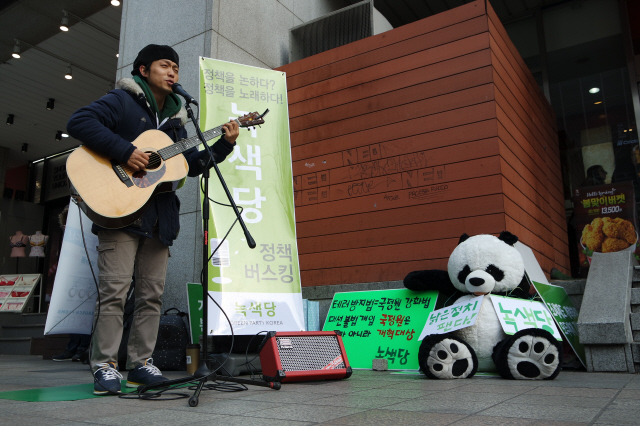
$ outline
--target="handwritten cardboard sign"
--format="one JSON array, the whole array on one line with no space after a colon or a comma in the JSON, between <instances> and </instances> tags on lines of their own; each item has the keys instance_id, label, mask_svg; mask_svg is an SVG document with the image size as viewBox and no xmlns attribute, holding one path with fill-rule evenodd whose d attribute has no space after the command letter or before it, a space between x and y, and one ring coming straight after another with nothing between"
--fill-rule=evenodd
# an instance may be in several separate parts
<instances>
[{"instance_id":1,"label":"handwritten cardboard sign","mask_svg":"<svg viewBox=\"0 0 640 426\"><path fill-rule=\"evenodd\" d=\"M497 314L504 332L510 336L523 329L532 328L538 328L543 329L551 333L557 340L562 341L562 337L549 312L543 303L535 301L493 295L491 295L491 301Z\"/></svg>"},{"instance_id":2,"label":"handwritten cardboard sign","mask_svg":"<svg viewBox=\"0 0 640 426\"><path fill-rule=\"evenodd\" d=\"M434 334L442 334L472 326L476 321L484 296L476 296L478 297L464 298L466 299L449 306L432 312L418 340L423 340L426 336Z\"/></svg>"},{"instance_id":3,"label":"handwritten cardboard sign","mask_svg":"<svg viewBox=\"0 0 640 426\"><path fill-rule=\"evenodd\" d=\"M323 328L324 332L336 330L343 332L343 341L350 365L354 368L371 368L373 359L388 359L390 369L419 369L417 358L420 343L416 330L423 328L435 306L438 293L436 291L418 292L405 289L336 293L334 297Z\"/></svg>"}]
</instances>

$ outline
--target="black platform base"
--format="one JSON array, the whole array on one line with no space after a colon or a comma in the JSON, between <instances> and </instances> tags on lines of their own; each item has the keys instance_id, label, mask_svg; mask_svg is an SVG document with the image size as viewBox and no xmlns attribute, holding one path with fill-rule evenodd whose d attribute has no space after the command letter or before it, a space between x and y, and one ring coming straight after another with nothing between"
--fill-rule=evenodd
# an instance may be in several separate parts
<instances>
[{"instance_id":1,"label":"black platform base","mask_svg":"<svg viewBox=\"0 0 640 426\"><path fill-rule=\"evenodd\" d=\"M209 354L209 363L213 370L218 373L230 376L235 376L249 374L261 374L261 366L260 359L257 353L241 354L224 354ZM250 361L251 366L246 365L247 361Z\"/></svg>"}]
</instances>

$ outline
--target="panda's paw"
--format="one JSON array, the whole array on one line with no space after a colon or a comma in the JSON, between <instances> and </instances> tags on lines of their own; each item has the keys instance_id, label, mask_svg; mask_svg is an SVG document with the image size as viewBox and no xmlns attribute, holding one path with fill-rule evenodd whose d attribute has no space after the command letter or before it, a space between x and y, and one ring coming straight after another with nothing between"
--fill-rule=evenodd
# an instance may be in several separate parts
<instances>
[{"instance_id":1,"label":"panda's paw","mask_svg":"<svg viewBox=\"0 0 640 426\"><path fill-rule=\"evenodd\" d=\"M562 354L562 349L559 342L546 330L538 329L526 329L518 332L501 343L494 354L494 360L500 374L505 378L523 380L552 380L559 374L561 367L560 363Z\"/></svg>"},{"instance_id":2,"label":"panda's paw","mask_svg":"<svg viewBox=\"0 0 640 426\"><path fill-rule=\"evenodd\" d=\"M426 376L432 379L455 379L470 378L476 373L478 364L476 355L473 349L462 340L450 335L433 335L424 339L420 347L419 354L419 365Z\"/></svg>"}]
</instances>

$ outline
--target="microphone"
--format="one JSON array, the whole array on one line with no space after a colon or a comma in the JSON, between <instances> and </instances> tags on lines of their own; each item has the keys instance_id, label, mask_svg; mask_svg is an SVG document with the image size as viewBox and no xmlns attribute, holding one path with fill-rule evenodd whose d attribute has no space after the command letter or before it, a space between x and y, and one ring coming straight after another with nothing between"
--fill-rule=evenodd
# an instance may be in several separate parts
<instances>
[{"instance_id":1,"label":"microphone","mask_svg":"<svg viewBox=\"0 0 640 426\"><path fill-rule=\"evenodd\" d=\"M183 97L184 97L187 102L188 103L192 103L196 105L197 106L199 106L198 102L190 95L185 91L179 83L175 83L171 86L173 92Z\"/></svg>"}]
</instances>

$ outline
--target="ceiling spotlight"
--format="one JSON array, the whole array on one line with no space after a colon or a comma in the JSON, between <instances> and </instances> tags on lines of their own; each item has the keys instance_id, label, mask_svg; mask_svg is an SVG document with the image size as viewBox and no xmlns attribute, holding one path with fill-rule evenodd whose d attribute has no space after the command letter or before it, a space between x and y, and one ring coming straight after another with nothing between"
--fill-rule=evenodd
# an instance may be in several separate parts
<instances>
[{"instance_id":1,"label":"ceiling spotlight","mask_svg":"<svg viewBox=\"0 0 640 426\"><path fill-rule=\"evenodd\" d=\"M56 141L60 141L62 138L66 138L70 136L69 135L61 131L57 131L56 134L55 139Z\"/></svg>"},{"instance_id":2,"label":"ceiling spotlight","mask_svg":"<svg viewBox=\"0 0 640 426\"><path fill-rule=\"evenodd\" d=\"M589 89L589 93L594 94L599 92L601 90L597 87L592 87L594 88Z\"/></svg>"},{"instance_id":3,"label":"ceiling spotlight","mask_svg":"<svg viewBox=\"0 0 640 426\"><path fill-rule=\"evenodd\" d=\"M12 125L14 122L14 114L8 114L8 119L7 117L6 125Z\"/></svg>"},{"instance_id":4,"label":"ceiling spotlight","mask_svg":"<svg viewBox=\"0 0 640 426\"><path fill-rule=\"evenodd\" d=\"M116 57L119 57L119 53L116 53Z\"/></svg>"},{"instance_id":5,"label":"ceiling spotlight","mask_svg":"<svg viewBox=\"0 0 640 426\"><path fill-rule=\"evenodd\" d=\"M46 109L49 110L53 110L54 108L55 99L50 97L46 105Z\"/></svg>"},{"instance_id":6,"label":"ceiling spotlight","mask_svg":"<svg viewBox=\"0 0 640 426\"><path fill-rule=\"evenodd\" d=\"M70 64L69 64L66 71L65 78L66 79L71 80L73 78L72 73L72 69Z\"/></svg>"},{"instance_id":7,"label":"ceiling spotlight","mask_svg":"<svg viewBox=\"0 0 640 426\"><path fill-rule=\"evenodd\" d=\"M61 21L60 30L65 31L65 32L69 31L69 21L67 12L63 10L63 16Z\"/></svg>"},{"instance_id":8,"label":"ceiling spotlight","mask_svg":"<svg viewBox=\"0 0 640 426\"><path fill-rule=\"evenodd\" d=\"M18 40L15 40L15 43L13 49L12 57L17 59L21 57L20 52L21 54L21 50L20 43Z\"/></svg>"},{"instance_id":9,"label":"ceiling spotlight","mask_svg":"<svg viewBox=\"0 0 640 426\"><path fill-rule=\"evenodd\" d=\"M28 151L28 143L23 143L21 149L22 152L25 153Z\"/></svg>"},{"instance_id":10,"label":"ceiling spotlight","mask_svg":"<svg viewBox=\"0 0 640 426\"><path fill-rule=\"evenodd\" d=\"M121 2L118 0L111 0L111 4L114 6L120 6Z\"/></svg>"}]
</instances>

